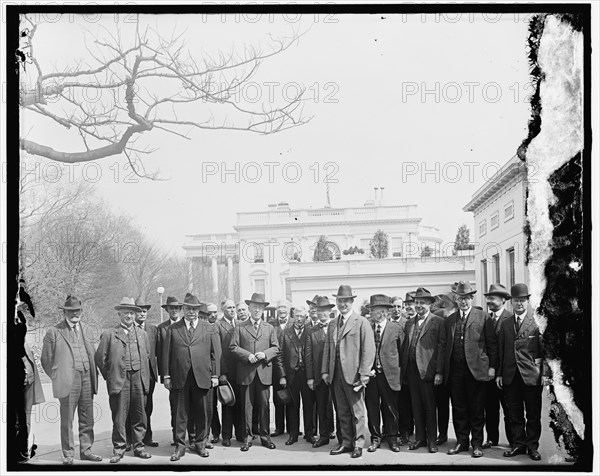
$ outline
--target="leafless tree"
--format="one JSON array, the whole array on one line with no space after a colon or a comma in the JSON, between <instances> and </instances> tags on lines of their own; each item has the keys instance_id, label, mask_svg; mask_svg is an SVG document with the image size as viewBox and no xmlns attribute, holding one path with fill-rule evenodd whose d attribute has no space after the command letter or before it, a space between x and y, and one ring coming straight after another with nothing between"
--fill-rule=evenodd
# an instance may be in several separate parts
<instances>
[{"instance_id":1,"label":"leafless tree","mask_svg":"<svg viewBox=\"0 0 600 476\"><path fill-rule=\"evenodd\" d=\"M290 37L281 39L271 38L271 46L267 51L249 46L213 57L205 54L198 60L190 52L183 33L174 32L164 36L155 29L137 24L134 38L128 41L122 37L119 24L113 32L104 27L106 38L94 38L89 32L83 37L91 61L77 61L70 67L61 71L44 71L36 54L35 45L39 25L22 15L22 30L27 38L27 58L22 62L20 100L23 118L35 114L78 133L81 140L81 150L74 152L59 151L46 144L38 143L25 137L20 138L20 148L28 153L65 163L87 162L124 153L136 174L146 176L141 157L156 150L148 144L137 144L141 134L156 130L162 130L188 140L193 129L208 130L224 129L270 134L306 123L310 118L304 117L302 109L304 89L299 90L297 95L279 105L259 108L246 105L239 100L239 89L254 76L263 61L289 49L304 33L293 32ZM95 101L85 100L92 94L102 99Z\"/></svg>"}]
</instances>

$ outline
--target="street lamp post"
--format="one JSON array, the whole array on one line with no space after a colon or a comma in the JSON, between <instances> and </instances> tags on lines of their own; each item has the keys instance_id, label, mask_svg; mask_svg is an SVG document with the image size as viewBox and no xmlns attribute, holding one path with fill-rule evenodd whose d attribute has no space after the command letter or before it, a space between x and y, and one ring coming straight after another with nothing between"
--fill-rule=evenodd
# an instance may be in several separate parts
<instances>
[{"instance_id":1,"label":"street lamp post","mask_svg":"<svg viewBox=\"0 0 600 476\"><path fill-rule=\"evenodd\" d=\"M163 321L163 306L162 308L163 302L163 298L164 288L163 286L159 286L157 289L157 291L160 297L160 312L161 324Z\"/></svg>"}]
</instances>

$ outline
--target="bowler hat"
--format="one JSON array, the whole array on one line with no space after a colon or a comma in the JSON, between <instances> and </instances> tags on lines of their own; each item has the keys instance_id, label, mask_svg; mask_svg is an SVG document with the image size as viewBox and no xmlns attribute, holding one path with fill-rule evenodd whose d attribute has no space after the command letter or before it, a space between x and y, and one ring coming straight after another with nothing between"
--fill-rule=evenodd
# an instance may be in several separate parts
<instances>
[{"instance_id":1,"label":"bowler hat","mask_svg":"<svg viewBox=\"0 0 600 476\"><path fill-rule=\"evenodd\" d=\"M339 298L356 298L356 295L353 294L352 290L350 285L340 285L338 289L338 290L337 294L333 294L334 297Z\"/></svg>"},{"instance_id":2,"label":"bowler hat","mask_svg":"<svg viewBox=\"0 0 600 476\"><path fill-rule=\"evenodd\" d=\"M317 296L316 294L312 300L313 301L306 300L306 302L309 306L311 305L315 305L317 300L319 297L318 293Z\"/></svg>"},{"instance_id":3,"label":"bowler hat","mask_svg":"<svg viewBox=\"0 0 600 476\"><path fill-rule=\"evenodd\" d=\"M162 308L165 309L170 306L179 307L181 307L182 304L178 302L178 299L174 297L170 296L167 298L166 304L161 305Z\"/></svg>"},{"instance_id":4,"label":"bowler hat","mask_svg":"<svg viewBox=\"0 0 600 476\"><path fill-rule=\"evenodd\" d=\"M82 305L80 300L76 297L71 295L68 295L65 302L63 306L58 306L59 309L68 310L78 310L82 309Z\"/></svg>"},{"instance_id":5,"label":"bowler hat","mask_svg":"<svg viewBox=\"0 0 600 476\"><path fill-rule=\"evenodd\" d=\"M191 293L187 293L182 304L184 306L196 308L199 308L203 305L195 295Z\"/></svg>"},{"instance_id":6,"label":"bowler hat","mask_svg":"<svg viewBox=\"0 0 600 476\"><path fill-rule=\"evenodd\" d=\"M247 300L245 300L245 303L249 305L250 303L261 304L265 306L267 306L271 303L265 301L265 299L264 294L258 293L253 293L251 299Z\"/></svg>"},{"instance_id":7,"label":"bowler hat","mask_svg":"<svg viewBox=\"0 0 600 476\"><path fill-rule=\"evenodd\" d=\"M229 406L234 406L236 402L235 394L231 385L228 381L219 384L217 388L217 392L218 398L222 405Z\"/></svg>"},{"instance_id":8,"label":"bowler hat","mask_svg":"<svg viewBox=\"0 0 600 476\"><path fill-rule=\"evenodd\" d=\"M131 310L136 312L140 312L141 308L135 305L135 302L133 298L127 297L123 297L121 301L118 305L114 307L114 309L119 310L123 309L127 310Z\"/></svg>"},{"instance_id":9,"label":"bowler hat","mask_svg":"<svg viewBox=\"0 0 600 476\"><path fill-rule=\"evenodd\" d=\"M370 303L366 305L367 308L371 308L379 306L390 308L393 307L391 303L391 301L390 297L382 294L378 294L370 296Z\"/></svg>"},{"instance_id":10,"label":"bowler hat","mask_svg":"<svg viewBox=\"0 0 600 476\"><path fill-rule=\"evenodd\" d=\"M149 310L151 307L151 305L147 305L143 299L144 298L138 297L135 301L135 305L141 308L142 309Z\"/></svg>"},{"instance_id":11,"label":"bowler hat","mask_svg":"<svg viewBox=\"0 0 600 476\"><path fill-rule=\"evenodd\" d=\"M335 305L330 303L328 297L326 296L316 296L315 300L312 304L316 305L317 309L321 308L321 309L325 308L326 309L332 309Z\"/></svg>"},{"instance_id":12,"label":"bowler hat","mask_svg":"<svg viewBox=\"0 0 600 476\"><path fill-rule=\"evenodd\" d=\"M289 405L293 402L290 390L286 387L275 392L275 397L277 401L280 405Z\"/></svg>"},{"instance_id":13,"label":"bowler hat","mask_svg":"<svg viewBox=\"0 0 600 476\"><path fill-rule=\"evenodd\" d=\"M512 286L511 289L510 297L513 298L529 298L530 296L528 289L528 286L524 283L517 283Z\"/></svg>"},{"instance_id":14,"label":"bowler hat","mask_svg":"<svg viewBox=\"0 0 600 476\"><path fill-rule=\"evenodd\" d=\"M421 287L419 287L414 294L414 300L419 299L425 299L431 301L429 302L433 302L435 301L435 297L431 295L430 291L425 288Z\"/></svg>"},{"instance_id":15,"label":"bowler hat","mask_svg":"<svg viewBox=\"0 0 600 476\"><path fill-rule=\"evenodd\" d=\"M414 297L415 293L413 292L410 292L406 293L406 296L404 301L405 303L410 302L414 302Z\"/></svg>"},{"instance_id":16,"label":"bowler hat","mask_svg":"<svg viewBox=\"0 0 600 476\"><path fill-rule=\"evenodd\" d=\"M457 288L451 291L460 296L471 296L477 292L476 290L473 290L469 282L459 281L456 287Z\"/></svg>"},{"instance_id":17,"label":"bowler hat","mask_svg":"<svg viewBox=\"0 0 600 476\"><path fill-rule=\"evenodd\" d=\"M484 293L484 296L497 296L510 299L510 294L507 290L503 285L498 283L495 283L490 285L488 293Z\"/></svg>"}]
</instances>

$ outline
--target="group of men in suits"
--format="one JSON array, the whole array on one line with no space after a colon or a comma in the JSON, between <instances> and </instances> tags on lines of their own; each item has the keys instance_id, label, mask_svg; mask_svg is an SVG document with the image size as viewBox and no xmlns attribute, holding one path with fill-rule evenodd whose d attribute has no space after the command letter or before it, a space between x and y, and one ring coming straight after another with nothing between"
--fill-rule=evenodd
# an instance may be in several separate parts
<instances>
[{"instance_id":1,"label":"group of men in suits","mask_svg":"<svg viewBox=\"0 0 600 476\"><path fill-rule=\"evenodd\" d=\"M189 292L182 303L170 296L164 306L170 318L158 326L146 323L148 304L126 297L115 307L119 323L102 333L96 350L93 330L81 322L82 304L70 295L62 308L65 319L47 331L42 352L42 366L53 382L53 393L60 403L63 463L74 463L73 416L78 411L81 460L102 461L93 451L93 397L98 391L98 369L106 381L113 423L111 463L118 463L129 449L142 460L152 457L145 447L156 447L150 422L155 384L159 378L169 392L173 451L171 461L182 459L188 447L204 458L221 433L227 448L234 436L241 444L241 451L247 452L256 438L268 449L276 448L271 437L284 432L284 415L287 420L288 446L297 442L300 436L317 449L337 436L339 445L330 451L331 456L350 452L353 459L361 456L369 432L368 452L376 452L386 439L392 452L407 444L410 451L425 447L433 454L447 438L437 420L446 406L437 389L444 387L451 400L456 445L447 452L452 455L472 448L472 457L481 457L484 449L498 444L499 407L504 411L506 432L511 448L503 454L507 457L528 453L532 460L539 460L541 388L548 383L548 368L543 361L543 340L528 303L529 295L526 284L514 284L510 293L502 286L494 283L486 295L489 313L472 305L475 292L468 283L460 282L453 289L455 308L432 312L435 297L422 286L402 300L375 293L368 302L368 320L353 309L355 295L349 285L340 285L333 305L325 295L294 307L292 317L289 303L278 303L276 318L268 323L262 318L269 303L258 292L241 304L226 299L221 305L222 317ZM270 433L270 388L281 408L274 433ZM216 397L220 398L222 423L215 430ZM506 300L511 299L513 312L505 310ZM414 425L414 441L408 441Z\"/></svg>"}]
</instances>

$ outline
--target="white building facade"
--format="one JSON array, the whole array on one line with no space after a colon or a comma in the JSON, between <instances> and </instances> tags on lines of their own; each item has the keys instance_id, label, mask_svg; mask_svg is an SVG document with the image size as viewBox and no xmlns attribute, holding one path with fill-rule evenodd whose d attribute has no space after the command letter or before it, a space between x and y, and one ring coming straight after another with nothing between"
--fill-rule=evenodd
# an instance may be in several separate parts
<instances>
[{"instance_id":1,"label":"white building facade","mask_svg":"<svg viewBox=\"0 0 600 476\"><path fill-rule=\"evenodd\" d=\"M484 294L492 283L502 283L509 290L512 285L519 282L528 284L529 278L526 263L526 237L524 231L526 220L527 171L524 163L515 155L485 184L477 190L463 210L474 213L474 238L475 280L478 291L476 298L477 304L485 305Z\"/></svg>"}]
</instances>

